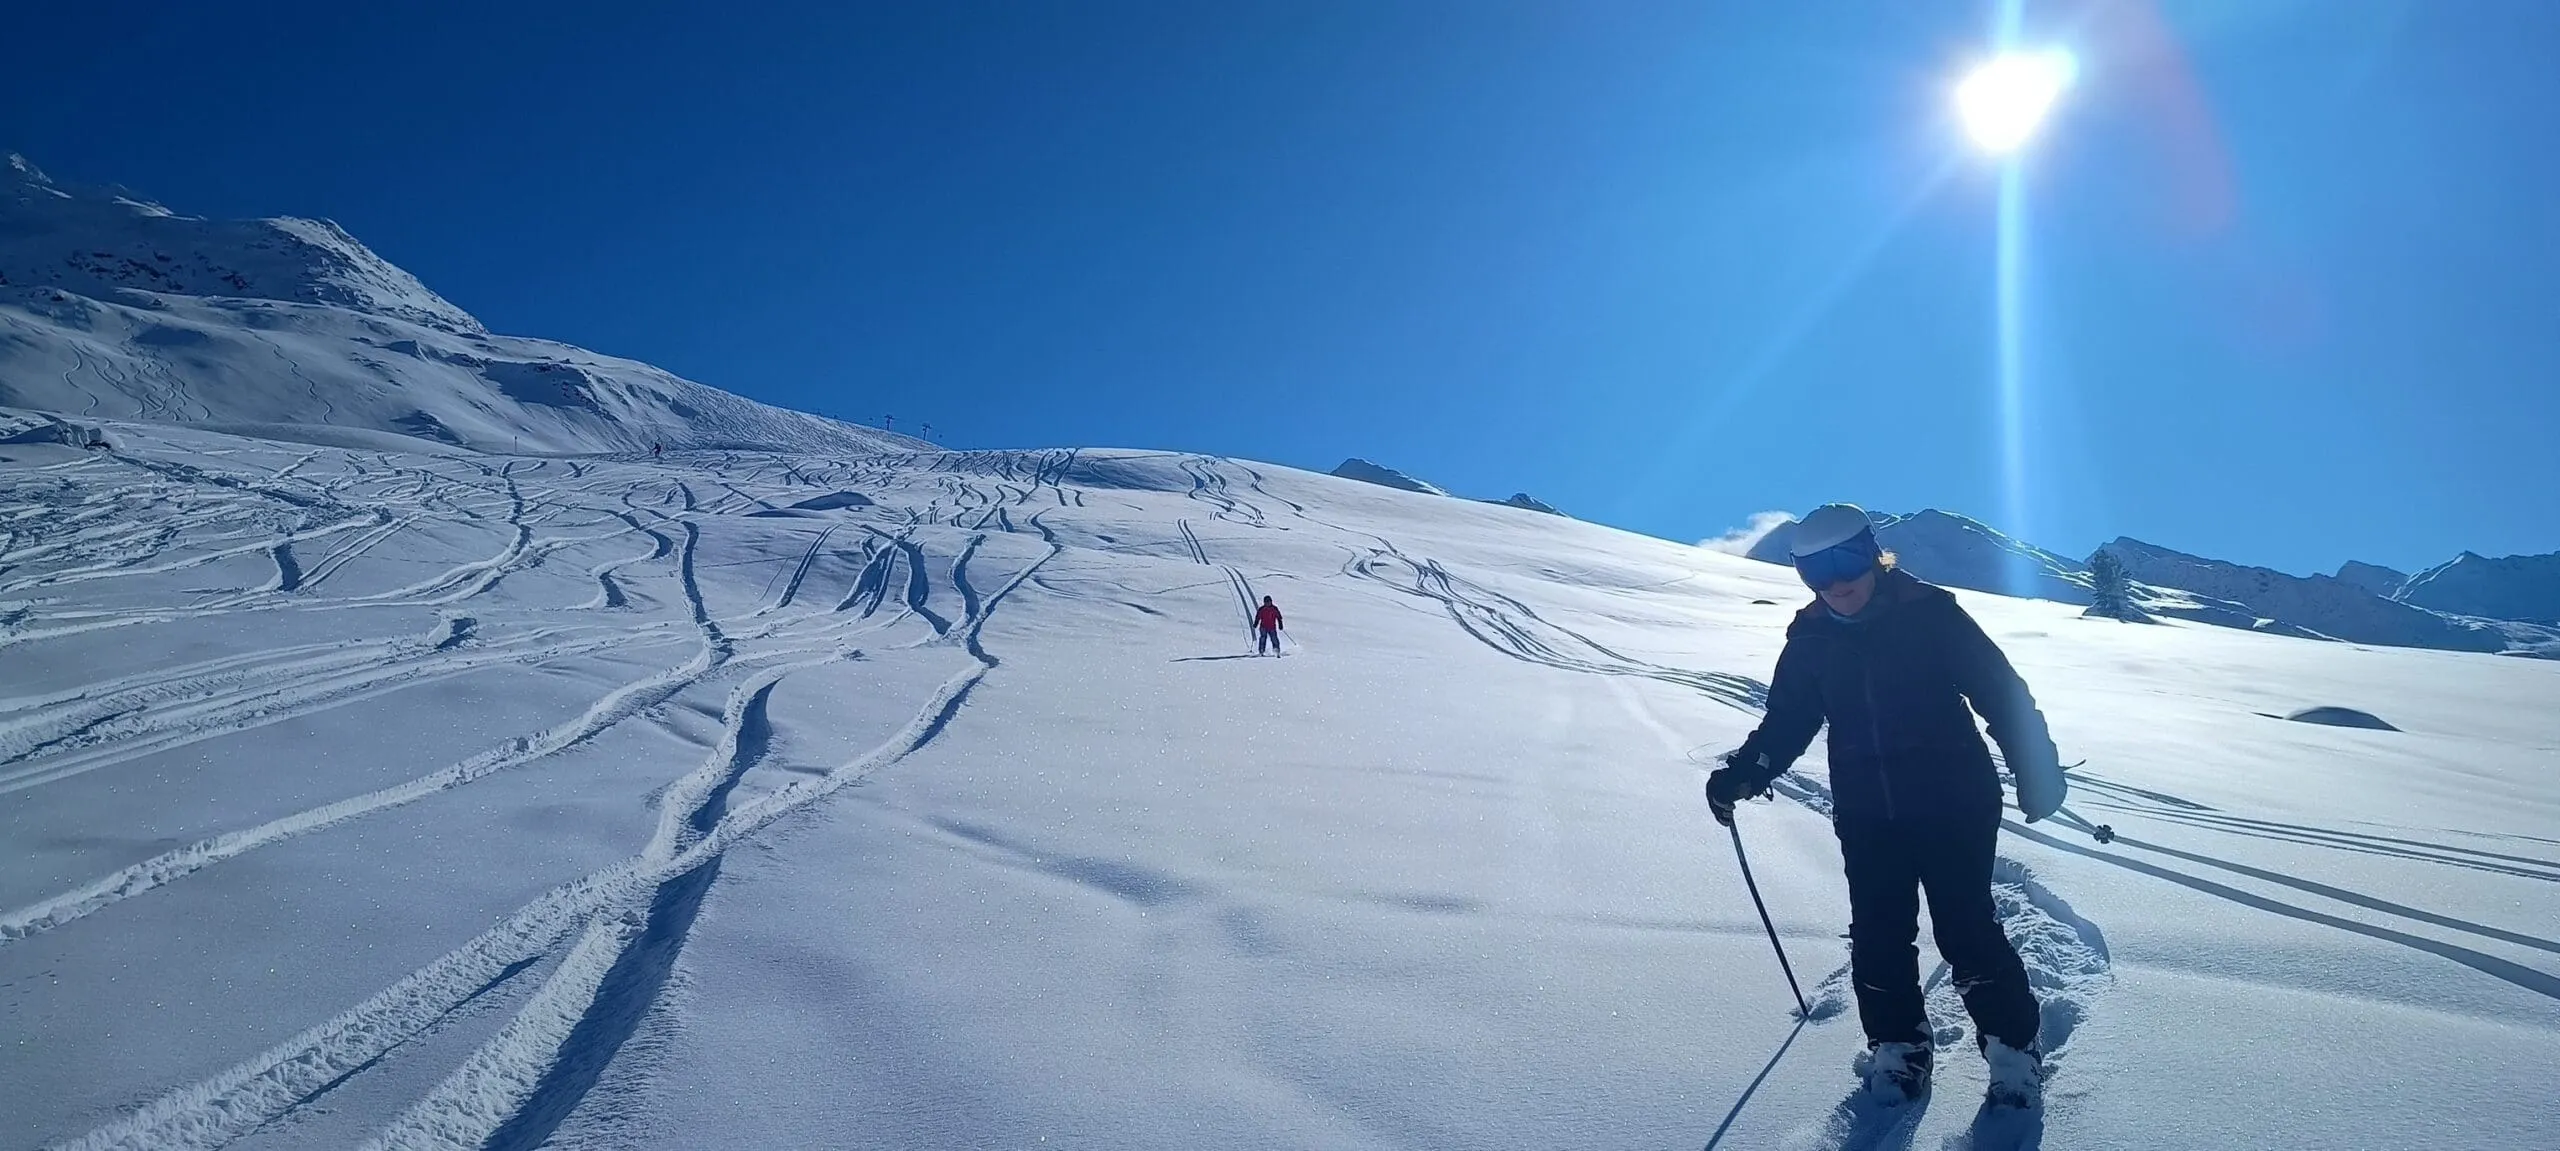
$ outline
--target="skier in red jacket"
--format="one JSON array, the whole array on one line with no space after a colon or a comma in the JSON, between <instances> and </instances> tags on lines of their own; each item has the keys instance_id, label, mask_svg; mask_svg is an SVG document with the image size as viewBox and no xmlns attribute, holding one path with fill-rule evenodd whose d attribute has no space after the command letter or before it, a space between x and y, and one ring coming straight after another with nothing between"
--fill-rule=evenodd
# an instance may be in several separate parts
<instances>
[{"instance_id":1,"label":"skier in red jacket","mask_svg":"<svg viewBox=\"0 0 2560 1151\"><path fill-rule=\"evenodd\" d=\"M1283 628L1282 614L1270 596L1265 596L1254 618L1257 646L1256 655L1264 654L1266 650L1273 654L1278 654L1280 649L1279 633Z\"/></svg>"}]
</instances>

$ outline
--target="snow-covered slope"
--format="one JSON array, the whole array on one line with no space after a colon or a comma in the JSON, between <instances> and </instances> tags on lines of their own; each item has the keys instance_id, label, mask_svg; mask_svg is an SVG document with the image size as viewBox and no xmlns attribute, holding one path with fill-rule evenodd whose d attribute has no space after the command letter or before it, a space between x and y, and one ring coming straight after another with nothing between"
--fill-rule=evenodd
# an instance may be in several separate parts
<instances>
[{"instance_id":1,"label":"snow-covered slope","mask_svg":"<svg viewBox=\"0 0 2560 1151\"><path fill-rule=\"evenodd\" d=\"M2120 833L2104 847L2060 822L2006 825L1990 879L2046 1005L2050 1101L2022 1127L1974 1113L1983 1075L1945 971L1922 948L1942 1051L1937 1096L1879 1133L1856 1096L1843 889L1820 748L1741 821L1762 893L1814 1008L1800 1023L1722 832L1705 818L1695 760L1748 732L1799 590L1784 569L1581 523L1225 459L1140 452L760 454L553 459L318 446L108 420L112 453L41 442L0 445L0 1123L0 1144L91 1148L1314 1147L2560 1147L2547 1070L2560 1063L2558 663L2302 642L2178 622L2125 628L2050 602L1961 593L2033 685L2075 770L2071 809ZM1269 594L1289 613L1286 658L1247 657L1245 609ZM2320 706L2363 709L2402 731L2355 730L2268 719Z\"/></svg>"},{"instance_id":2,"label":"snow-covered slope","mask_svg":"<svg viewBox=\"0 0 2560 1151\"><path fill-rule=\"evenodd\" d=\"M182 216L127 190L58 184L17 154L0 157L0 286L55 289L93 298L111 298L125 290L176 296L212 296L324 305L389 317L455 333L476 334L483 330L475 319L380 257L332 222L290 218L244 221L214 221Z\"/></svg>"},{"instance_id":3,"label":"snow-covered slope","mask_svg":"<svg viewBox=\"0 0 2560 1151\"><path fill-rule=\"evenodd\" d=\"M2452 560L2408 579L2393 595L2403 602L2449 614L2560 625L2560 553L2489 558L2467 551Z\"/></svg>"},{"instance_id":4,"label":"snow-covered slope","mask_svg":"<svg viewBox=\"0 0 2560 1151\"><path fill-rule=\"evenodd\" d=\"M330 223L290 219L224 223L180 216L124 192L57 185L14 156L0 170L0 404L93 418L143 419L276 433L283 426L397 434L476 449L563 453L647 451L653 446L825 451L925 448L911 439L759 404L646 365L547 341L498 336ZM303 434L339 443L338 430Z\"/></svg>"}]
</instances>

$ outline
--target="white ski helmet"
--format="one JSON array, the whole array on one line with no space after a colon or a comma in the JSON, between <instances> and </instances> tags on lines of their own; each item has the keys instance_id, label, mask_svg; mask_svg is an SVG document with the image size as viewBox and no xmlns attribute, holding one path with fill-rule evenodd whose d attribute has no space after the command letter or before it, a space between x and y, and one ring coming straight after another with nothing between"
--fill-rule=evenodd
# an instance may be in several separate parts
<instances>
[{"instance_id":1,"label":"white ski helmet","mask_svg":"<svg viewBox=\"0 0 2560 1151\"><path fill-rule=\"evenodd\" d=\"M1824 505L1813 510L1797 523L1789 539L1791 557L1805 557L1845 543L1872 529L1872 520L1863 509L1853 504L1840 503Z\"/></svg>"}]
</instances>

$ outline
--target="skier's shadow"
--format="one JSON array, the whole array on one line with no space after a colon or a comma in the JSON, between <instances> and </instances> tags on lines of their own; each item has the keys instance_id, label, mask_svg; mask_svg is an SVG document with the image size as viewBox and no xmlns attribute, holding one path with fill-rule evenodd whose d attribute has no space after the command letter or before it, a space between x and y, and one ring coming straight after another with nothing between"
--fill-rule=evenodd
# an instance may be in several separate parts
<instances>
[{"instance_id":1,"label":"skier's shadow","mask_svg":"<svg viewBox=\"0 0 2560 1151\"><path fill-rule=\"evenodd\" d=\"M1845 1151L1909 1151L1931 1100L1928 1095L1901 1105L1881 1105L1861 1084L1836 1106L1824 1125L1824 1130L1834 1137L1825 1144Z\"/></svg>"},{"instance_id":2,"label":"skier's shadow","mask_svg":"<svg viewBox=\"0 0 2560 1151\"><path fill-rule=\"evenodd\" d=\"M1910 1151L1934 1094L1899 1106L1879 1105L1861 1086L1836 1106L1823 1128L1831 1137L1823 1145L1845 1151ZM2022 1109L1996 1107L1986 1103L1977 1113L1966 1131L1946 1137L1940 1151L2035 1151L2042 1147L2044 1124L2042 1107Z\"/></svg>"},{"instance_id":3,"label":"skier's shadow","mask_svg":"<svg viewBox=\"0 0 2560 1151\"><path fill-rule=\"evenodd\" d=\"M1966 1132L1944 1140L1941 1151L2036 1151L2041 1148L2044 1131L2044 1112L2041 1106L2026 1109L1996 1107L1985 1103Z\"/></svg>"}]
</instances>

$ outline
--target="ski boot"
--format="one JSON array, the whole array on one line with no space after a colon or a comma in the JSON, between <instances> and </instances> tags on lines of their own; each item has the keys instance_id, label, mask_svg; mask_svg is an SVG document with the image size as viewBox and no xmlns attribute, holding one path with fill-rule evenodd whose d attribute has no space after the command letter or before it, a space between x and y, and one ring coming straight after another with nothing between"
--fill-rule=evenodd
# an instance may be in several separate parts
<instances>
[{"instance_id":1,"label":"ski boot","mask_svg":"<svg viewBox=\"0 0 2560 1151\"><path fill-rule=\"evenodd\" d=\"M1929 1092L1933 1049L1926 1043L1884 1042L1870 1048L1865 1074L1866 1091L1873 1100L1894 1107L1918 1099Z\"/></svg>"},{"instance_id":2,"label":"ski boot","mask_svg":"<svg viewBox=\"0 0 2560 1151\"><path fill-rule=\"evenodd\" d=\"M1982 1050L1990 1073L1985 1103L1995 1107L2031 1109L2042 1105L2042 1056L2034 1044L2021 1051L1995 1038L1987 1040Z\"/></svg>"}]
</instances>

